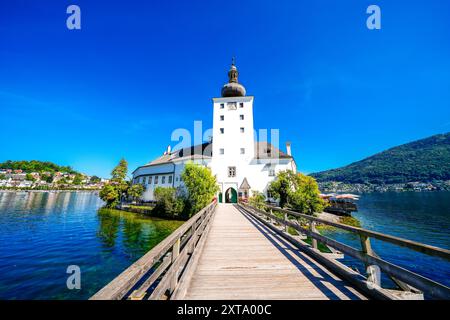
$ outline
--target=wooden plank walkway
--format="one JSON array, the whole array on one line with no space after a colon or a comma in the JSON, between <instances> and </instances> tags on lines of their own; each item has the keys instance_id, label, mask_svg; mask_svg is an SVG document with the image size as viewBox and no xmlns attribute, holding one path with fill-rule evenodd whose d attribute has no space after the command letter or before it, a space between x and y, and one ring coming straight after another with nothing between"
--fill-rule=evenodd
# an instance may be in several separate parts
<instances>
[{"instance_id":1,"label":"wooden plank walkway","mask_svg":"<svg viewBox=\"0 0 450 320\"><path fill-rule=\"evenodd\" d=\"M298 250L285 240L247 214L243 213L232 204L219 204L202 252L197 265L187 289L186 295L180 299L306 299L310 300L321 299L330 299L334 300L347 299L366 299L361 294L308 256Z\"/></svg>"}]
</instances>

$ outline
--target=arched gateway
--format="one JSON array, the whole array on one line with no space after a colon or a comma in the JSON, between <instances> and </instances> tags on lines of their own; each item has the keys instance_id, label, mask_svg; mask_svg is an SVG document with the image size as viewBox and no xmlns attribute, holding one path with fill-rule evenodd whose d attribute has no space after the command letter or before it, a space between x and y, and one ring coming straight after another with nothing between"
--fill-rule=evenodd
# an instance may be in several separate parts
<instances>
[{"instance_id":1,"label":"arched gateway","mask_svg":"<svg viewBox=\"0 0 450 320\"><path fill-rule=\"evenodd\" d=\"M231 187L227 189L225 193L225 203L237 203L237 191L233 188Z\"/></svg>"}]
</instances>

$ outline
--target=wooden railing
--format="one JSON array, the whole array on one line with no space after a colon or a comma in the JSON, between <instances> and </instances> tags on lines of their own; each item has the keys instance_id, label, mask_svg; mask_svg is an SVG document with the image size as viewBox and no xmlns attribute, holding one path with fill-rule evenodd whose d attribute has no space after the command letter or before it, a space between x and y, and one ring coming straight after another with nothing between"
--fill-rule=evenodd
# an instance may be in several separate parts
<instances>
[{"instance_id":1,"label":"wooden railing","mask_svg":"<svg viewBox=\"0 0 450 320\"><path fill-rule=\"evenodd\" d=\"M241 203L241 208L292 242L297 243L305 249L318 260L364 290L369 289L379 298L395 298L396 296L390 294L388 290L383 290L380 283L367 283L374 280L375 265L385 273L403 290L417 293L422 292L438 299L450 299L450 288L444 285L384 260L373 251L370 240L372 238L416 251L428 255L441 258L450 261L450 251L448 250L369 230L320 219L312 216L267 205L266 210L257 209L247 204ZM344 269L342 264L333 262L318 250L319 241L330 249L334 249L353 257L363 262L367 268L368 277L363 279ZM361 245L361 250L352 247L320 234L316 229L316 224L322 224L348 231L360 237ZM298 241L286 231L289 226L301 234L311 237L311 247L302 241ZM298 221L306 221L306 227ZM274 223L281 225L281 229L275 226ZM278 216L273 212L280 212Z\"/></svg>"},{"instance_id":2,"label":"wooden railing","mask_svg":"<svg viewBox=\"0 0 450 320\"><path fill-rule=\"evenodd\" d=\"M189 273L192 268L192 257L195 249L204 243L209 227L209 223L214 214L216 206L216 200L192 217L161 242L123 272L107 285L90 298L92 300L112 300L129 299L133 300L152 299L168 299L176 293L185 275Z\"/></svg>"}]
</instances>

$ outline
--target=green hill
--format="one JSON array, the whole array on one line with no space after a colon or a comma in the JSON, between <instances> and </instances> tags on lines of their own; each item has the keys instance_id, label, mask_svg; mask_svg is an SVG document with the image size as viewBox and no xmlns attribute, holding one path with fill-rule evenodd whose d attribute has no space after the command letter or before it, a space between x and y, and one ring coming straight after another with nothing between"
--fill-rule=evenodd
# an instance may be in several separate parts
<instances>
[{"instance_id":1,"label":"green hill","mask_svg":"<svg viewBox=\"0 0 450 320\"><path fill-rule=\"evenodd\" d=\"M0 164L0 170L4 169L21 170L26 173L37 172L49 172L53 173L58 172L64 172L72 174L76 174L78 173L69 166L60 166L51 162L44 162L35 160L27 161L14 161L8 160Z\"/></svg>"},{"instance_id":2,"label":"green hill","mask_svg":"<svg viewBox=\"0 0 450 320\"><path fill-rule=\"evenodd\" d=\"M415 181L424 182L430 182L436 180L450 180L450 133L440 134L392 148L367 158L344 167L311 174L314 177L320 182L335 181L352 184L357 183L386 184L411 182Z\"/></svg>"}]
</instances>

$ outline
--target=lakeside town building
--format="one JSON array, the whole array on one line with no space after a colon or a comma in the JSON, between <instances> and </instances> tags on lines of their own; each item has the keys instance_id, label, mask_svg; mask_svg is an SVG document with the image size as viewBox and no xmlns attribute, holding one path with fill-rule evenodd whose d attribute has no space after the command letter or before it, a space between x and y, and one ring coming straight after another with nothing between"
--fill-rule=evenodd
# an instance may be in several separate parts
<instances>
[{"instance_id":1,"label":"lakeside town building","mask_svg":"<svg viewBox=\"0 0 450 320\"><path fill-rule=\"evenodd\" d=\"M257 141L253 123L254 97L246 95L246 89L238 80L238 71L234 61L228 73L229 81L222 88L220 97L212 98L213 116L212 138L210 142L172 151L170 145L163 155L145 165L138 167L133 173L133 183L139 183L144 185L143 201L154 201L153 191L157 187L182 187L183 183L181 177L185 164L189 161L208 167L216 177L220 190L217 196L219 202L235 203L240 198L245 199L251 196L253 191L261 192L270 198L267 192L268 184L275 179L277 172L284 170L298 171L292 154L290 142L286 143L286 153L267 141Z\"/></svg>"}]
</instances>

